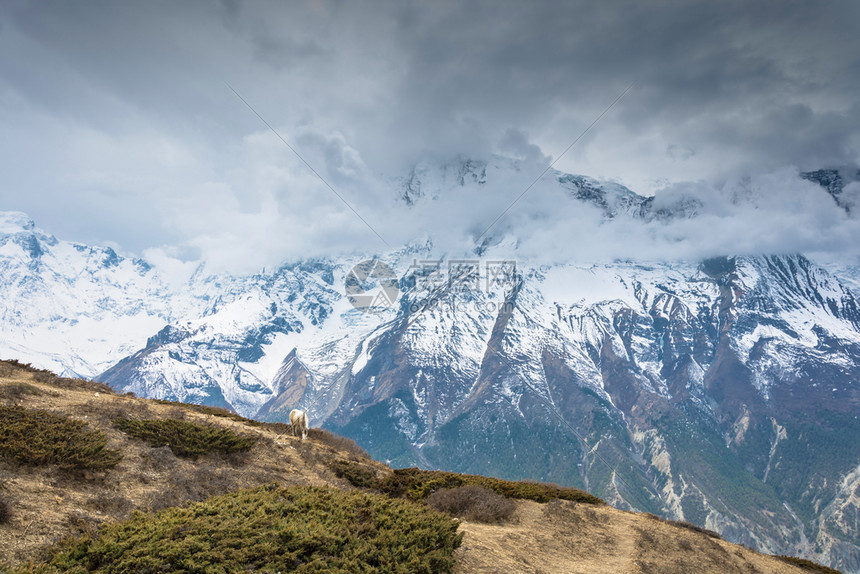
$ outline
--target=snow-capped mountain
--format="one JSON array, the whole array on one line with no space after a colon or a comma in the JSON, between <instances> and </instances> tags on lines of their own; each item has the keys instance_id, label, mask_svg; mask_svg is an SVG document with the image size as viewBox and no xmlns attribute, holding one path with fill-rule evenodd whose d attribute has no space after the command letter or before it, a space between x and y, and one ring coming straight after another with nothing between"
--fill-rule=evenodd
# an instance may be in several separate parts
<instances>
[{"instance_id":1,"label":"snow-capped mountain","mask_svg":"<svg viewBox=\"0 0 860 574\"><path fill-rule=\"evenodd\" d=\"M493 258L492 246L505 240L503 233L489 236L473 258L432 264L427 248L406 248L384 256L400 294L393 306L384 301L370 310L356 304L355 292L377 293L378 279L359 259L298 261L251 276L207 275L203 268L179 288L166 282L144 261L124 259L111 250L67 243L39 230L24 215L0 215L1 354L68 374L95 377L137 395L225 406L259 419L282 420L296 405L308 409L312 422L358 440L375 457L400 466L412 464L515 478L546 480L583 487L619 505L688 520L769 552L802 554L851 572L860 568L860 313L856 270L831 264L826 270L802 255L719 257L685 263L537 264ZM588 206L608 220L627 217L649 222L696 217L702 204L690 197L659 204L620 185L552 171L548 177L561 198ZM439 168L423 164L395 183L402 203L417 207L453 189L486 186L507 167L468 159Z\"/></svg>"},{"instance_id":2,"label":"snow-capped mountain","mask_svg":"<svg viewBox=\"0 0 860 574\"><path fill-rule=\"evenodd\" d=\"M139 259L131 260L120 257L109 247L93 247L59 240L38 228L26 215L14 212L0 212L0 273L3 297L0 301L0 346L4 355L29 361L67 376L93 376L139 348L149 334L174 318L171 308L180 302L170 298L167 287L147 262Z\"/></svg>"}]
</instances>

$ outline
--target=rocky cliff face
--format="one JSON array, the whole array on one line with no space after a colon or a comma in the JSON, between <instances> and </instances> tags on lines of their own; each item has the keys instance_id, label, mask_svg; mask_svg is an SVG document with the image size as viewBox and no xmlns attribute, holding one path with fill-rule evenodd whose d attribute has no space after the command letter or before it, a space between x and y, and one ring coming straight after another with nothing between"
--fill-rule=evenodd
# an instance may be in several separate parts
<instances>
[{"instance_id":1,"label":"rocky cliff face","mask_svg":"<svg viewBox=\"0 0 860 574\"><path fill-rule=\"evenodd\" d=\"M417 464L473 472L575 484L612 499L614 503L686 519L720 531L738 541L775 551L804 552L851 569L857 566L856 481L860 434L858 387L860 343L856 297L833 278L800 256L744 259L720 258L689 267L629 266L556 268L528 273L495 313L449 314L435 308L416 317L407 314L367 340L373 356L346 375L345 393L326 424L366 445L374 455L400 465ZM317 396L308 388L303 402L314 406Z\"/></svg>"}]
</instances>

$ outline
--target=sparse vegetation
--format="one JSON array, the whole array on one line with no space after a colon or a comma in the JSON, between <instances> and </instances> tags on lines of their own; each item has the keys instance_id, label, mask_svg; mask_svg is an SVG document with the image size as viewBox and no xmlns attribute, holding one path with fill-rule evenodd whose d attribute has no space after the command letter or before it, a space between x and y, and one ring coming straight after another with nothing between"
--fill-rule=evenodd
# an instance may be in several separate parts
<instances>
[{"instance_id":1,"label":"sparse vegetation","mask_svg":"<svg viewBox=\"0 0 860 574\"><path fill-rule=\"evenodd\" d=\"M225 418L251 426L265 428L280 434L292 435L292 430L289 424L278 422L265 422L246 418L225 408L163 400L152 400L156 403L175 406L179 408L207 415ZM353 456L364 458L370 458L367 452L353 440L336 434L321 428L309 428L308 437L340 451L344 451Z\"/></svg>"},{"instance_id":2,"label":"sparse vegetation","mask_svg":"<svg viewBox=\"0 0 860 574\"><path fill-rule=\"evenodd\" d=\"M339 451L344 451L352 456L362 458L370 458L367 452L353 440L336 434L321 428L310 428L308 431L308 437L331 447ZM277 423L267 423L270 424L279 424Z\"/></svg>"},{"instance_id":3,"label":"sparse vegetation","mask_svg":"<svg viewBox=\"0 0 860 574\"><path fill-rule=\"evenodd\" d=\"M808 560L796 557L781 555L777 555L776 558L785 562L812 572L816 572L824 574L842 574L840 570L833 569Z\"/></svg>"},{"instance_id":4,"label":"sparse vegetation","mask_svg":"<svg viewBox=\"0 0 860 574\"><path fill-rule=\"evenodd\" d=\"M510 518L516 509L516 503L512 500L500 495L489 489L484 487L470 485L451 489L439 490L427 497L426 501L429 506L439 511L467 520L488 523L498 523Z\"/></svg>"},{"instance_id":5,"label":"sparse vegetation","mask_svg":"<svg viewBox=\"0 0 860 574\"><path fill-rule=\"evenodd\" d=\"M11 512L8 504L4 498L0 498L0 525L6 524L10 521L11 517Z\"/></svg>"},{"instance_id":6,"label":"sparse vegetation","mask_svg":"<svg viewBox=\"0 0 860 574\"><path fill-rule=\"evenodd\" d=\"M344 478L354 486L358 488L374 488L378 482L375 473L369 469L365 467L346 460L341 459L330 462L329 466L339 478Z\"/></svg>"},{"instance_id":7,"label":"sparse vegetation","mask_svg":"<svg viewBox=\"0 0 860 574\"><path fill-rule=\"evenodd\" d=\"M395 469L392 474L380 479L372 477L370 471L348 461L335 461L331 466L335 473L357 487L374 489L393 497L415 500L423 500L438 490L472 486L484 487L504 497L518 499L526 499L544 503L555 498L591 504L606 504L603 500L588 493L577 489L558 486L554 484L520 481L510 481L477 475L460 474L451 472L424 470L416 468Z\"/></svg>"},{"instance_id":8,"label":"sparse vegetation","mask_svg":"<svg viewBox=\"0 0 860 574\"><path fill-rule=\"evenodd\" d=\"M192 422L173 419L146 419L142 420L119 418L114 421L114 426L133 437L147 441L154 448L167 446L175 455L195 459L201 455L213 452L218 452L226 454L248 451L255 442L254 438L242 436L231 430Z\"/></svg>"},{"instance_id":9,"label":"sparse vegetation","mask_svg":"<svg viewBox=\"0 0 860 574\"><path fill-rule=\"evenodd\" d=\"M454 569L453 551L460 545L462 536L456 533L457 522L424 506L359 492L345 492L329 488L269 486L240 491L181 508L170 508L154 514L137 513L126 522L106 525L95 536L86 536L55 548L44 563L33 566L23 565L12 572L237 572L242 571L320 573L375 572L410 573L447 573Z\"/></svg>"},{"instance_id":10,"label":"sparse vegetation","mask_svg":"<svg viewBox=\"0 0 860 574\"><path fill-rule=\"evenodd\" d=\"M103 383L81 379L75 379L60 377L50 371L43 369L39 369L27 363L22 363L16 360L0 360L0 377L8 377L17 372L23 371L32 375L33 379L37 382L50 385L54 387L77 390L85 390L109 394L115 394L112 388Z\"/></svg>"},{"instance_id":11,"label":"sparse vegetation","mask_svg":"<svg viewBox=\"0 0 860 574\"><path fill-rule=\"evenodd\" d=\"M117 491L102 491L86 502L86 506L101 513L113 516L125 517L133 510L134 504L127 498Z\"/></svg>"},{"instance_id":12,"label":"sparse vegetation","mask_svg":"<svg viewBox=\"0 0 860 574\"><path fill-rule=\"evenodd\" d=\"M667 520L666 522L672 525L689 530L703 534L711 538L718 539L722 539L719 533L712 530L706 529L686 521Z\"/></svg>"},{"instance_id":13,"label":"sparse vegetation","mask_svg":"<svg viewBox=\"0 0 860 574\"><path fill-rule=\"evenodd\" d=\"M567 488L552 484L518 481L510 481L477 475L460 474L451 472L422 470L417 468L396 469L392 474L377 482L376 488L390 496L404 497L414 500L423 500L438 489L459 487L469 485L482 486L508 498L532 500L543 503L555 498L593 504L604 504L603 500L588 493L574 488Z\"/></svg>"},{"instance_id":14,"label":"sparse vegetation","mask_svg":"<svg viewBox=\"0 0 860 574\"><path fill-rule=\"evenodd\" d=\"M34 374L43 374L55 376L53 372L43 369L39 369L28 363L23 363L14 359L9 360L0 360L0 376L5 377L9 376L17 370L22 370Z\"/></svg>"},{"instance_id":15,"label":"sparse vegetation","mask_svg":"<svg viewBox=\"0 0 860 574\"><path fill-rule=\"evenodd\" d=\"M28 396L37 396L43 394L41 390L37 387L28 383L14 382L13 382L0 385L0 398L1 398L11 401L19 401Z\"/></svg>"},{"instance_id":16,"label":"sparse vegetation","mask_svg":"<svg viewBox=\"0 0 860 574\"><path fill-rule=\"evenodd\" d=\"M651 513L643 513L644 517L657 521L664 522L680 528L700 533L711 538L721 540L722 538L720 534L714 531L696 525L687 521L682 521L670 520L659 517Z\"/></svg>"},{"instance_id":17,"label":"sparse vegetation","mask_svg":"<svg viewBox=\"0 0 860 574\"><path fill-rule=\"evenodd\" d=\"M0 406L0 457L20 464L32 466L55 465L64 471L104 471L114 467L121 459L119 452L106 447L106 436L103 432L87 429L88 423L42 410Z\"/></svg>"},{"instance_id":18,"label":"sparse vegetation","mask_svg":"<svg viewBox=\"0 0 860 574\"><path fill-rule=\"evenodd\" d=\"M151 402L158 404L175 406L179 408L196 412L203 414L225 418L239 422L243 422L257 426L263 423L243 417L232 411L222 407L218 407L173 401L161 399L152 399Z\"/></svg>"},{"instance_id":19,"label":"sparse vegetation","mask_svg":"<svg viewBox=\"0 0 860 574\"><path fill-rule=\"evenodd\" d=\"M213 496L219 496L238 489L240 485L240 475L232 469L224 468L211 464L202 464L185 470L176 468L169 472L167 482L173 486L168 491L155 493L148 496L144 505L147 510L156 511L175 506L181 506L189 502L197 502L205 500Z\"/></svg>"}]
</instances>

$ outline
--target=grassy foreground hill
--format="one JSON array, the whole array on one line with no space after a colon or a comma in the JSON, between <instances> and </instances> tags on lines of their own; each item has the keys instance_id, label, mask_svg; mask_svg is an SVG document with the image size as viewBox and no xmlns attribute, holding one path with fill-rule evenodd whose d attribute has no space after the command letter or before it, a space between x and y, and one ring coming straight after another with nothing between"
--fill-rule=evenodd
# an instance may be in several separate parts
<instances>
[{"instance_id":1,"label":"grassy foreground hill","mask_svg":"<svg viewBox=\"0 0 860 574\"><path fill-rule=\"evenodd\" d=\"M315 428L306 442L290 435L287 425L255 422L218 409L120 396L99 383L61 378L11 361L0 361L0 571L17 572L438 572L486 573L493 572L641 572L764 573L835 572L803 561L789 562L722 541L713 533L684 524L668 523L650 515L617 510L585 492L549 485L414 469L394 470L369 458L354 442Z\"/></svg>"}]
</instances>

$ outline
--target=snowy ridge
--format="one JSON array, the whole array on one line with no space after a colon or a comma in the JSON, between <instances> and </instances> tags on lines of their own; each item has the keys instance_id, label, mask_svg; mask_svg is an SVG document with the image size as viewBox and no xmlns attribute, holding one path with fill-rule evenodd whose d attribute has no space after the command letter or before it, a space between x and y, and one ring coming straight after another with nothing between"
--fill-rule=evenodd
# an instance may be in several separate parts
<instances>
[{"instance_id":1,"label":"snowy ridge","mask_svg":"<svg viewBox=\"0 0 860 574\"><path fill-rule=\"evenodd\" d=\"M832 264L826 270L803 256L721 257L695 262L531 265L520 258L515 288L463 290L443 281L431 293L421 289L411 262L429 255L429 245L390 253L385 260L399 275L400 296L393 306L368 313L355 308L344 291L345 277L361 259L299 261L248 276L212 275L203 266L183 285L170 284L144 261L122 257L110 249L63 242L40 230L22 213L0 213L1 354L69 375L101 378L118 389L144 396L223 406L252 417L283 421L292 407L308 408L314 423L359 440L374 457L403 466L418 465L501 476L555 481L587 488L621 506L646 510L718 529L725 537L771 551L802 553L849 571L860 569L860 530L850 518L860 512L860 501L853 495L860 458L857 382L860 378L860 317L856 267ZM395 183L399 199L416 208L452 193L471 193L518 169L516 161L495 158L420 166ZM558 191L559 200L579 202L607 218L693 217L697 206L687 200L667 211L618 184L553 172L543 184ZM515 248L516 240L503 234L481 248L481 265L495 250Z\"/></svg>"},{"instance_id":2,"label":"snowy ridge","mask_svg":"<svg viewBox=\"0 0 860 574\"><path fill-rule=\"evenodd\" d=\"M37 228L29 218L19 213L4 213L0 218L0 272L3 278L3 297L0 303L0 319L3 325L0 344L3 353L70 376L93 376L141 346L148 336L172 319L171 306L186 307L169 300L167 287L144 261L121 258L110 248L96 248L59 240Z\"/></svg>"}]
</instances>

